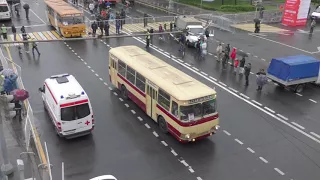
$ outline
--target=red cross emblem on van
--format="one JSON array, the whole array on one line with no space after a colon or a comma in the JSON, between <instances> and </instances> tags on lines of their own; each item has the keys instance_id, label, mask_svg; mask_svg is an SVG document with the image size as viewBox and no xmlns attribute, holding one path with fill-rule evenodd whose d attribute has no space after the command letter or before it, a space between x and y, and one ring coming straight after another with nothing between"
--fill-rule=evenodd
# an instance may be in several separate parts
<instances>
[{"instance_id":1,"label":"red cross emblem on van","mask_svg":"<svg viewBox=\"0 0 320 180\"><path fill-rule=\"evenodd\" d=\"M87 125L91 124L90 123L88 120L84 123Z\"/></svg>"}]
</instances>

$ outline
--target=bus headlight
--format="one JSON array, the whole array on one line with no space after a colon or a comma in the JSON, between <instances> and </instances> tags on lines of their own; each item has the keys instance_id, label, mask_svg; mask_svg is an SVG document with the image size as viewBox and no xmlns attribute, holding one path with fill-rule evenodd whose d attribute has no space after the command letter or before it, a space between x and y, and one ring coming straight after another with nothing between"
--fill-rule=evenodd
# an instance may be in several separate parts
<instances>
[{"instance_id":1,"label":"bus headlight","mask_svg":"<svg viewBox=\"0 0 320 180\"><path fill-rule=\"evenodd\" d=\"M186 134L185 137L185 138L189 139L190 138L190 134Z\"/></svg>"}]
</instances>

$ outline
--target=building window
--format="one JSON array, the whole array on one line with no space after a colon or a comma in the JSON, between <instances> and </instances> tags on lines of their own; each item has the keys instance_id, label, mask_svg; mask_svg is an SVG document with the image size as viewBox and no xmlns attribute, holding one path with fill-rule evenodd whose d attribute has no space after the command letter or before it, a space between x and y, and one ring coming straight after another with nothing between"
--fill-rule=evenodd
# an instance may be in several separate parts
<instances>
[{"instance_id":1,"label":"building window","mask_svg":"<svg viewBox=\"0 0 320 180\"><path fill-rule=\"evenodd\" d=\"M118 73L124 77L126 77L126 64L119 60L118 65Z\"/></svg>"},{"instance_id":2,"label":"building window","mask_svg":"<svg viewBox=\"0 0 320 180\"><path fill-rule=\"evenodd\" d=\"M170 95L169 95L164 91L160 89L159 88L158 97L158 103L168 111L169 111L170 107Z\"/></svg>"},{"instance_id":3,"label":"building window","mask_svg":"<svg viewBox=\"0 0 320 180\"><path fill-rule=\"evenodd\" d=\"M127 77L126 75L127 80L131 82L131 83L135 85L135 70L134 70L128 66L127 67Z\"/></svg>"},{"instance_id":4,"label":"building window","mask_svg":"<svg viewBox=\"0 0 320 180\"><path fill-rule=\"evenodd\" d=\"M137 89L138 87L141 91L145 92L145 80L146 82L145 78L141 75L142 74L136 73L136 83Z\"/></svg>"}]
</instances>

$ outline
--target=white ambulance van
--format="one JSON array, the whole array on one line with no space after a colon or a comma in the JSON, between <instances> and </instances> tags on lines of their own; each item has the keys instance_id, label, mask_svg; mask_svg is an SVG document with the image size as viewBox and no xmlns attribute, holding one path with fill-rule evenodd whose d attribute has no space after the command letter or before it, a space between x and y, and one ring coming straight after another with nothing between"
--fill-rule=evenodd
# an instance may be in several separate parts
<instances>
[{"instance_id":1,"label":"white ambulance van","mask_svg":"<svg viewBox=\"0 0 320 180\"><path fill-rule=\"evenodd\" d=\"M6 0L0 0L0 20L10 20L11 18L11 12L8 4Z\"/></svg>"},{"instance_id":2,"label":"white ambulance van","mask_svg":"<svg viewBox=\"0 0 320 180\"><path fill-rule=\"evenodd\" d=\"M91 105L88 96L84 90L75 78L74 76L67 74L61 74L52 76L44 81L44 86L38 90L41 92L45 110L47 111L56 129L57 133L60 137L73 138L85 135L90 134L94 128L94 119Z\"/></svg>"}]
</instances>

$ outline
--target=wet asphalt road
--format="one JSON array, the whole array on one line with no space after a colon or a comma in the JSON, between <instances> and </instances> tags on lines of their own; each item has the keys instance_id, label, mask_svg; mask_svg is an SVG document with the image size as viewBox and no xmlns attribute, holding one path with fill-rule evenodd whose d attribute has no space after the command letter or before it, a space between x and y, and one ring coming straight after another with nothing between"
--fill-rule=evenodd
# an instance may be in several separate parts
<instances>
[{"instance_id":1,"label":"wet asphalt road","mask_svg":"<svg viewBox=\"0 0 320 180\"><path fill-rule=\"evenodd\" d=\"M108 46L115 47L125 45L136 45L144 48L144 44L133 38L108 39L105 43L98 40L81 42L67 42L69 48L63 42L41 44L39 48L42 54L39 59L26 56L20 58L15 47L10 48L14 61L23 68L23 81L30 94L30 102L33 109L43 142L47 142L51 162L54 166L53 173L54 179L60 179L61 173L61 162L65 163L66 180L83 180L105 174L113 174L119 179L157 179L161 180L182 179L195 179L199 176L203 179L273 179L277 180L296 179L317 179L320 175L318 168L320 161L319 151L320 145L296 130L270 116L241 99L232 95L224 89L183 67L157 51L150 48L149 52L217 90L219 103L218 108L222 127L219 133L207 139L191 144L179 144L170 136L161 134L156 124L131 102L120 101L116 90L111 91L104 83L110 84L108 74ZM96 124L93 135L72 140L64 140L56 136L52 125L45 112L37 89L42 85L44 79L52 75L66 72L73 74L84 88L89 96L92 103ZM319 99L319 90L316 86L309 88L302 97L290 92L279 90L270 83L261 94L255 93L254 74L250 78L251 84L246 90L243 85L244 82L230 72L230 68L226 71L222 71L220 65L216 63L213 55L202 61L194 60L192 49L188 50L183 61L217 79L277 112L304 126L306 132L311 131L319 133L318 105L310 102L307 97ZM267 57L271 54L279 56L297 52L287 47L280 50L275 45L262 40L239 34L231 36L223 32L216 31L219 40L227 41L231 37L233 46L241 45L245 51L248 46L248 52L253 52L260 57L265 57L267 61L261 63L258 58L249 60L253 63L253 72L263 65L267 66L268 61ZM178 57L176 41L161 42L155 36L153 43L160 49ZM214 41L209 45L213 52L216 47ZM285 174L281 175L273 168L278 168ZM250 43L260 44L251 49ZM180 162L182 160L188 163L188 168ZM158 138L153 135L153 130L159 134ZM150 125L150 129L144 127L145 122ZM160 141L165 141L169 146L164 146ZM269 47L268 51L263 51L262 47ZM137 117L141 117L144 121L140 123ZM196 172L191 174L189 166ZM248 39L244 44L241 38ZM174 156L172 149L179 155ZM250 152L247 148L253 149L254 153ZM83 59L86 63L82 62L77 56ZM239 139L243 145L234 140Z\"/></svg>"}]
</instances>

